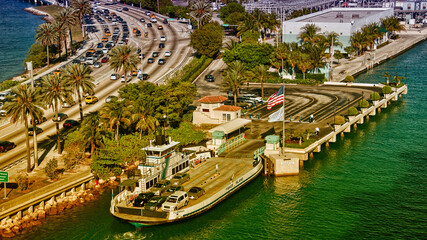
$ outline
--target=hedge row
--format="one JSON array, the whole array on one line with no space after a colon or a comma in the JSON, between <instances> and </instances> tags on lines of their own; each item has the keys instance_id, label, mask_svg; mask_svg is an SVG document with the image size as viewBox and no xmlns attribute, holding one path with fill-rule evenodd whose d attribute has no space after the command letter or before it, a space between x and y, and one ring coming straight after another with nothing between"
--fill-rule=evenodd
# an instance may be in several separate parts
<instances>
[{"instance_id":1,"label":"hedge row","mask_svg":"<svg viewBox=\"0 0 427 240\"><path fill-rule=\"evenodd\" d=\"M0 91L2 91L12 88L14 86L18 85L19 83L18 81L12 80L7 80L1 83L0 84Z\"/></svg>"},{"instance_id":2,"label":"hedge row","mask_svg":"<svg viewBox=\"0 0 427 240\"><path fill-rule=\"evenodd\" d=\"M182 81L186 81L191 82L199 75L204 71L207 66L211 63L213 59L209 58L204 55L203 55L199 58L194 58L183 70L184 74L181 78Z\"/></svg>"}]
</instances>

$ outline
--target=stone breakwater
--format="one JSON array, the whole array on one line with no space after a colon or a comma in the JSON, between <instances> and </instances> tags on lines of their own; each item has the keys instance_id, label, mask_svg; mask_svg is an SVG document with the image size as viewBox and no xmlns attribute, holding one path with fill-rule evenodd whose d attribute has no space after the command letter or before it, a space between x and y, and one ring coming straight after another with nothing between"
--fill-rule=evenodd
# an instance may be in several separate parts
<instances>
[{"instance_id":1,"label":"stone breakwater","mask_svg":"<svg viewBox=\"0 0 427 240\"><path fill-rule=\"evenodd\" d=\"M58 197L52 198L45 202L40 203L37 207L31 208L21 216L17 215L10 217L3 218L0 222L0 234L1 238L11 238L21 233L24 233L26 229L42 224L42 221L49 216L60 214L66 210L75 207L80 206L88 202L96 199L97 194L107 188L111 188L117 186L117 182L114 178L107 181L100 179L97 185L93 180L86 190L82 190L65 193Z\"/></svg>"},{"instance_id":2,"label":"stone breakwater","mask_svg":"<svg viewBox=\"0 0 427 240\"><path fill-rule=\"evenodd\" d=\"M39 10L32 7L28 7L30 8L25 8L24 11L26 11L38 16L43 16L45 17L41 18L47 22L51 22L50 23L54 22L54 20L52 16L51 16L47 13Z\"/></svg>"}]
</instances>

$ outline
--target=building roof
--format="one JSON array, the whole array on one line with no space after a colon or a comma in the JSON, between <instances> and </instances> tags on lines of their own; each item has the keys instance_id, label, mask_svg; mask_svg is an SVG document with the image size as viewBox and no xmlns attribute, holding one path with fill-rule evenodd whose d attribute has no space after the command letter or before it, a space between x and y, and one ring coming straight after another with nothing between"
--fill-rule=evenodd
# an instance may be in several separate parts
<instances>
[{"instance_id":1,"label":"building roof","mask_svg":"<svg viewBox=\"0 0 427 240\"><path fill-rule=\"evenodd\" d=\"M212 110L225 111L237 111L241 109L241 107L235 106L225 105L221 105L221 106L214 109Z\"/></svg>"},{"instance_id":2,"label":"building roof","mask_svg":"<svg viewBox=\"0 0 427 240\"><path fill-rule=\"evenodd\" d=\"M226 134L228 134L244 126L252 121L252 120L245 119L241 118L236 118L236 119L220 125L216 127L209 130L209 132L213 133L215 131L222 131Z\"/></svg>"},{"instance_id":3,"label":"building roof","mask_svg":"<svg viewBox=\"0 0 427 240\"><path fill-rule=\"evenodd\" d=\"M223 96L215 95L211 96L206 96L198 100L201 103L221 103L227 100L228 98Z\"/></svg>"},{"instance_id":4,"label":"building roof","mask_svg":"<svg viewBox=\"0 0 427 240\"><path fill-rule=\"evenodd\" d=\"M381 12L388 11L388 8L332 8L321 11L313 13L289 20L286 22L296 22L319 23L349 23L357 21L365 22L365 19L373 16Z\"/></svg>"}]
</instances>

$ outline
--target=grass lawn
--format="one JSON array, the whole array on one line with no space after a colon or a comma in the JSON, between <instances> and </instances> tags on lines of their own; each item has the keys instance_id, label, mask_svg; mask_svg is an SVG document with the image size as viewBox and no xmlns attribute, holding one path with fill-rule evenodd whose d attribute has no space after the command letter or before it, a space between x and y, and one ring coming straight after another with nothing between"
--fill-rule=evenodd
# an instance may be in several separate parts
<instances>
[{"instance_id":1,"label":"grass lawn","mask_svg":"<svg viewBox=\"0 0 427 240\"><path fill-rule=\"evenodd\" d=\"M34 8L47 13L53 17L63 9L63 7L58 6L54 5L51 5L47 6L42 6L36 7ZM82 33L81 28L77 21L76 25L73 26L71 30L72 30L73 41L80 42L78 41L82 41Z\"/></svg>"},{"instance_id":2,"label":"grass lawn","mask_svg":"<svg viewBox=\"0 0 427 240\"><path fill-rule=\"evenodd\" d=\"M316 141L315 139L310 139L308 140L304 140L304 141L301 145L298 143L286 143L285 147L289 148L293 148L302 149L307 147Z\"/></svg>"}]
</instances>

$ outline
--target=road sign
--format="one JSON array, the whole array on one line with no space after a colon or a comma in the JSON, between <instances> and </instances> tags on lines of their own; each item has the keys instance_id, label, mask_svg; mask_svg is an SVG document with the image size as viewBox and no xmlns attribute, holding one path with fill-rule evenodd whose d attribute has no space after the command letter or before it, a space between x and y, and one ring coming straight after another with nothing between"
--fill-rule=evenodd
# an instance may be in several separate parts
<instances>
[{"instance_id":1,"label":"road sign","mask_svg":"<svg viewBox=\"0 0 427 240\"><path fill-rule=\"evenodd\" d=\"M0 172L0 182L8 182L8 172Z\"/></svg>"},{"instance_id":2,"label":"road sign","mask_svg":"<svg viewBox=\"0 0 427 240\"><path fill-rule=\"evenodd\" d=\"M224 27L228 27L230 25L228 24L223 24Z\"/></svg>"}]
</instances>

